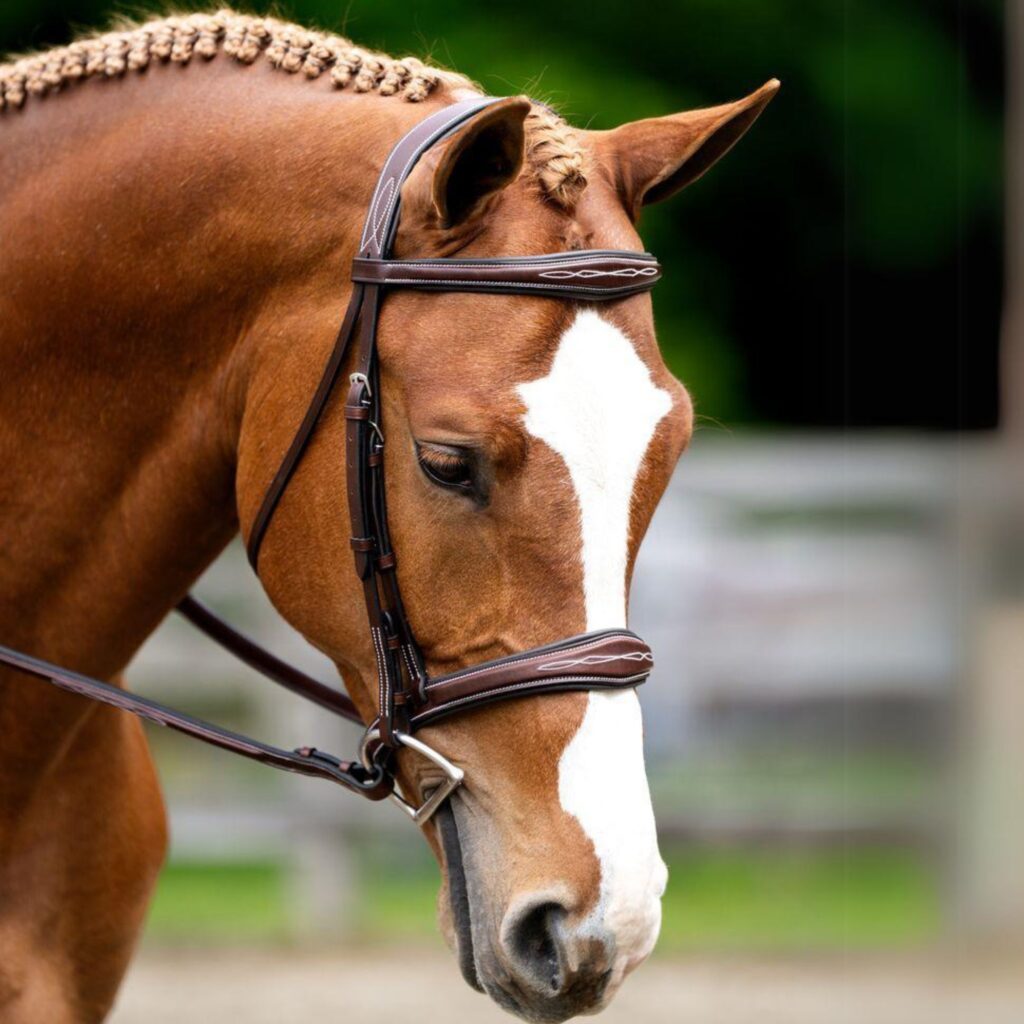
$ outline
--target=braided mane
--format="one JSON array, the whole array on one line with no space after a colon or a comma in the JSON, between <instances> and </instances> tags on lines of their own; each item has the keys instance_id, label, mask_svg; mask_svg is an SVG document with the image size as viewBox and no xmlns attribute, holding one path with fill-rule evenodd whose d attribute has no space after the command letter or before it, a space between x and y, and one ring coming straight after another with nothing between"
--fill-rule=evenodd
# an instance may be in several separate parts
<instances>
[{"instance_id":1,"label":"braided mane","mask_svg":"<svg viewBox=\"0 0 1024 1024\"><path fill-rule=\"evenodd\" d=\"M209 61L221 53L243 64L251 64L263 57L275 68L313 80L327 73L334 88L399 96L407 102L421 102L435 91L462 89L480 90L471 80L461 74L432 67L413 57L397 59L364 49L339 36L315 31L270 17L256 17L224 9L216 12L165 17L141 24L127 23L113 31L79 39L69 45L0 64L0 114L23 106L29 97L42 97L90 77L111 78L145 70L152 62L188 63L197 57ZM527 159L545 193L562 206L572 207L586 185L583 152L570 126L547 108L535 106L527 119Z\"/></svg>"}]
</instances>

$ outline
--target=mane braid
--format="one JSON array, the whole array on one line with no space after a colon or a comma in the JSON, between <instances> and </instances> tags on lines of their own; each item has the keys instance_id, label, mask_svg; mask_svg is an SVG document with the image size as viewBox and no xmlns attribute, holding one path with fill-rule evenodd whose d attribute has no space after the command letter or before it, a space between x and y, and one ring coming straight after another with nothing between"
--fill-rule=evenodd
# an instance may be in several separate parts
<instances>
[{"instance_id":1,"label":"mane braid","mask_svg":"<svg viewBox=\"0 0 1024 1024\"><path fill-rule=\"evenodd\" d=\"M464 75L431 67L414 57L397 59L361 48L340 36L311 30L270 17L255 17L226 10L167 17L140 24L127 23L113 31L77 40L66 46L0 63L0 113L23 107L29 96L43 97L87 78L113 78L142 71L155 62L189 63L195 57L210 61L221 52L245 65L264 57L275 68L313 80L327 73L333 86L361 92L377 91L382 96L400 95L407 102L423 102L434 90L459 88L481 91ZM549 109L535 106L527 120L527 161L534 169L542 191L560 206L572 208L586 184L583 152L570 127Z\"/></svg>"},{"instance_id":2,"label":"mane braid","mask_svg":"<svg viewBox=\"0 0 1024 1024\"><path fill-rule=\"evenodd\" d=\"M91 77L118 77L129 71L141 71L156 61L186 64L196 56L209 61L221 51L243 64L252 64L263 55L274 67L312 79L329 72L332 84L341 89L350 86L357 92L377 91L384 96L400 94L409 102L420 102L441 85L474 87L465 76L432 68L412 56L398 60L360 48L342 37L309 30L274 18L260 18L224 9L212 14L194 14L162 18L139 25L128 24L115 31L74 41L68 46L25 57L0 67L0 109L22 106L28 96L55 92L65 85Z\"/></svg>"}]
</instances>

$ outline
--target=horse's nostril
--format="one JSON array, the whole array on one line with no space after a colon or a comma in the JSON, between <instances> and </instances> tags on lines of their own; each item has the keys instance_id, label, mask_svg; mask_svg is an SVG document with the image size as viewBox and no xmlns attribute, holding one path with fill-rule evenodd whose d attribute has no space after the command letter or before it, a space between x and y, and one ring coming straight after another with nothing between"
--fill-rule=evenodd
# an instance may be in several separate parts
<instances>
[{"instance_id":1,"label":"horse's nostril","mask_svg":"<svg viewBox=\"0 0 1024 1024\"><path fill-rule=\"evenodd\" d=\"M522 980L528 980L535 988L545 988L553 994L561 990L563 982L561 925L566 913L562 905L552 900L523 908L510 923L505 934L506 948Z\"/></svg>"},{"instance_id":2,"label":"horse's nostril","mask_svg":"<svg viewBox=\"0 0 1024 1024\"><path fill-rule=\"evenodd\" d=\"M519 899L507 910L500 929L501 969L491 973L487 990L501 1003L527 1020L559 1022L583 1013L594 1012L601 1005L612 977L615 948L613 937L599 924L586 921L582 927L573 924L573 913L560 898L549 892Z\"/></svg>"}]
</instances>

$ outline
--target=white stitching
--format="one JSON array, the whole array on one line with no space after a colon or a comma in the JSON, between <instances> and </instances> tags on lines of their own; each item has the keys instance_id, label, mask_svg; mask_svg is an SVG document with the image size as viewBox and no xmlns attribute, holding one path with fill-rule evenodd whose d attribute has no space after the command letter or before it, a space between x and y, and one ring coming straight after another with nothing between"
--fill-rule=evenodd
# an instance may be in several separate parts
<instances>
[{"instance_id":1,"label":"white stitching","mask_svg":"<svg viewBox=\"0 0 1024 1024\"><path fill-rule=\"evenodd\" d=\"M529 651L506 659L502 659L499 664L491 663L474 669L466 670L464 674L454 673L447 677L443 677L435 682L428 685L427 689L456 680L460 682L488 673L502 670L513 665L520 665L531 660L554 656L557 652L551 652L547 654L540 654L534 651ZM625 633L613 633L601 638L589 641L585 644L578 646L571 645L565 648L562 653L581 653L609 640L622 639L635 639L632 635Z\"/></svg>"},{"instance_id":2,"label":"white stitching","mask_svg":"<svg viewBox=\"0 0 1024 1024\"><path fill-rule=\"evenodd\" d=\"M567 671L578 666L588 666L605 664L617 661L625 661L646 662L653 665L653 656L651 652L642 652L638 651L619 655L589 655L583 658L552 662L537 666L537 671Z\"/></svg>"},{"instance_id":3,"label":"white stitching","mask_svg":"<svg viewBox=\"0 0 1024 1024\"><path fill-rule=\"evenodd\" d=\"M489 270L528 269L539 267L553 268L578 266L593 263L643 263L647 269L656 270L656 258L638 255L604 255L586 256L582 254L578 257L564 257L559 260L546 260L542 258L533 258L501 260L461 261L457 259L417 260L406 260L384 259L377 261L392 266L398 266L422 269L430 269L451 266L473 268L478 267Z\"/></svg>"},{"instance_id":4,"label":"white stitching","mask_svg":"<svg viewBox=\"0 0 1024 1024\"><path fill-rule=\"evenodd\" d=\"M447 130L468 119L493 102L489 99L469 109L454 111L458 104L447 107L425 119L416 127L420 129L435 117L439 127L431 129L423 143L415 147L407 159L400 173L392 176L391 181L404 182L409 169L416 160L436 144ZM396 187L392 191L385 210L385 226L390 224L394 205L401 191ZM383 252L383 243L378 241L374 230L374 240L379 250ZM386 172L391 159L392 153L385 164L384 171ZM398 143L399 147L407 136L403 136ZM364 227L363 244L365 244L366 229Z\"/></svg>"},{"instance_id":5,"label":"white stitching","mask_svg":"<svg viewBox=\"0 0 1024 1024\"><path fill-rule=\"evenodd\" d=\"M604 271L589 269L570 270L558 269L547 272L540 272L539 276L546 278L564 279L573 278L582 278L586 279L604 277L621 277L625 278L640 277L648 277L657 273L657 268L649 265L642 268L626 267L615 270L608 270Z\"/></svg>"},{"instance_id":6,"label":"white stitching","mask_svg":"<svg viewBox=\"0 0 1024 1024\"><path fill-rule=\"evenodd\" d=\"M381 715L385 714L385 699L390 690L390 680L388 676L387 665L385 657L381 629L377 627L371 627L371 636L373 640L378 669L379 687L379 706Z\"/></svg>"},{"instance_id":7,"label":"white stitching","mask_svg":"<svg viewBox=\"0 0 1024 1024\"><path fill-rule=\"evenodd\" d=\"M614 632L578 645L569 645L560 652L551 651L547 653L527 652L504 659L497 663L491 663L478 668L465 671L464 674L454 673L427 685L428 692L433 687L446 684L453 681L463 682L483 674L502 670L512 665L518 665L526 661L554 656L558 654L581 653L609 641L622 639L641 641L632 634L625 632Z\"/></svg>"},{"instance_id":8,"label":"white stitching","mask_svg":"<svg viewBox=\"0 0 1024 1024\"><path fill-rule=\"evenodd\" d=\"M409 644L403 644L401 648L410 676L410 682L416 682L418 677L418 672L413 660Z\"/></svg>"},{"instance_id":9,"label":"white stitching","mask_svg":"<svg viewBox=\"0 0 1024 1024\"><path fill-rule=\"evenodd\" d=\"M499 280L487 281L464 279L431 279L427 281L420 278L405 279L401 278L385 278L380 283L387 285L467 285L479 288L505 288L515 291L527 289L543 289L549 292L584 293L598 295L613 292L627 292L641 288L647 291L647 285L621 285L615 288L591 287L580 285L548 283L513 282Z\"/></svg>"},{"instance_id":10,"label":"white stitching","mask_svg":"<svg viewBox=\"0 0 1024 1024\"><path fill-rule=\"evenodd\" d=\"M390 177L379 187L368 215L362 239L360 245L360 249L365 246L367 239L367 233L369 232L379 250L383 251L383 245L377 234L383 221L377 216L378 209L386 194L390 200L395 186L395 177Z\"/></svg>"}]
</instances>

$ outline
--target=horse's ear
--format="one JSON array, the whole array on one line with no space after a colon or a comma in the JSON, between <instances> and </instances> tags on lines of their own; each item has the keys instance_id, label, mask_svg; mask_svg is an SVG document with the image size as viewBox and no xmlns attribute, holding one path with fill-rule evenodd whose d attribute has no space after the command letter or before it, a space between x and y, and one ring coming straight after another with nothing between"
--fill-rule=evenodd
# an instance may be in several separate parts
<instances>
[{"instance_id":1,"label":"horse's ear","mask_svg":"<svg viewBox=\"0 0 1024 1024\"><path fill-rule=\"evenodd\" d=\"M745 98L724 105L684 112L676 115L633 122L610 131L594 133L600 162L610 174L627 210L634 219L638 216L641 206L668 198L701 176L743 136L781 86L778 80L773 79Z\"/></svg>"},{"instance_id":2,"label":"horse's ear","mask_svg":"<svg viewBox=\"0 0 1024 1024\"><path fill-rule=\"evenodd\" d=\"M410 200L418 206L424 206L441 227L451 228L467 220L487 197L503 189L519 175L524 159L524 120L530 109L530 101L522 97L512 97L497 102L487 108L449 139L429 152L410 177L403 199L403 206Z\"/></svg>"}]
</instances>

